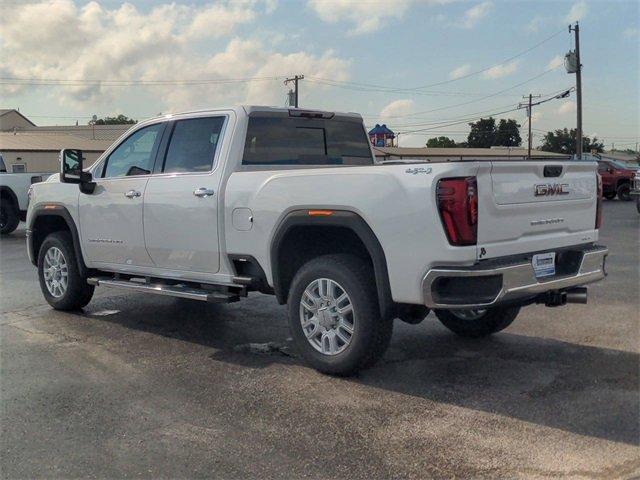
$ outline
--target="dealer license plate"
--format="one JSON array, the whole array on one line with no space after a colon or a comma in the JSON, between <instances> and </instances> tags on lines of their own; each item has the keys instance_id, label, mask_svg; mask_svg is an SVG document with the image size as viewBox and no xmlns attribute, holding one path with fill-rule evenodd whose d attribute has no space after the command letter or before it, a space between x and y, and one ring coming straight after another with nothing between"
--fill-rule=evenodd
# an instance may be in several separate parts
<instances>
[{"instance_id":1,"label":"dealer license plate","mask_svg":"<svg viewBox=\"0 0 640 480\"><path fill-rule=\"evenodd\" d=\"M551 276L555 275L555 252L551 252L547 253L543 253L534 255L532 259L532 263L534 270L535 276L538 278L544 277Z\"/></svg>"}]
</instances>

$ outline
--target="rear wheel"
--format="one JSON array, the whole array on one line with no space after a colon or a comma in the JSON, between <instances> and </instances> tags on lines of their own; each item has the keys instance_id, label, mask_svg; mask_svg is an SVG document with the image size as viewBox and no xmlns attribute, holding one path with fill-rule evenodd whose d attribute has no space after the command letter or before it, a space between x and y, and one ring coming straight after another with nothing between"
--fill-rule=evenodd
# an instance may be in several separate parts
<instances>
[{"instance_id":1,"label":"rear wheel","mask_svg":"<svg viewBox=\"0 0 640 480\"><path fill-rule=\"evenodd\" d=\"M362 260L352 255L326 255L310 261L300 268L292 281L288 302L288 314L292 336L300 353L311 366L324 373L339 375L351 375L374 364L385 352L392 334L393 319L381 319L372 268Z\"/></svg>"},{"instance_id":2,"label":"rear wheel","mask_svg":"<svg viewBox=\"0 0 640 480\"><path fill-rule=\"evenodd\" d=\"M631 199L630 189L630 185L627 183L620 185L617 190L617 195L620 200L625 201L630 201Z\"/></svg>"},{"instance_id":3,"label":"rear wheel","mask_svg":"<svg viewBox=\"0 0 640 480\"><path fill-rule=\"evenodd\" d=\"M435 310L436 315L443 325L458 335L466 337L480 337L489 335L500 331L508 327L515 319L519 312L519 307L496 307L484 309L467 309Z\"/></svg>"},{"instance_id":4,"label":"rear wheel","mask_svg":"<svg viewBox=\"0 0 640 480\"><path fill-rule=\"evenodd\" d=\"M54 309L67 311L80 309L88 304L94 294L94 286L87 284L86 279L80 274L71 236L68 232L54 232L46 237L41 246L38 257L38 272L41 289L46 300Z\"/></svg>"},{"instance_id":5,"label":"rear wheel","mask_svg":"<svg viewBox=\"0 0 640 480\"><path fill-rule=\"evenodd\" d=\"M7 234L11 233L16 230L19 224L19 214L18 210L13 202L4 198L0 201L0 234Z\"/></svg>"},{"instance_id":6,"label":"rear wheel","mask_svg":"<svg viewBox=\"0 0 640 480\"><path fill-rule=\"evenodd\" d=\"M640 195L637 195L636 198L636 205L638 213L640 213Z\"/></svg>"}]
</instances>

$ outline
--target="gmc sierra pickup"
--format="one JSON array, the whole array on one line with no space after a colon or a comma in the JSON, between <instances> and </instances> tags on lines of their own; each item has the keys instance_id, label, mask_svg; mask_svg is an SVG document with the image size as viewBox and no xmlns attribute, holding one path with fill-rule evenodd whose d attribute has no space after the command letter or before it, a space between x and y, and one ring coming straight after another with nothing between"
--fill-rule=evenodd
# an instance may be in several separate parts
<instances>
[{"instance_id":1,"label":"gmc sierra pickup","mask_svg":"<svg viewBox=\"0 0 640 480\"><path fill-rule=\"evenodd\" d=\"M57 310L81 309L90 301L96 285L211 302L235 302L252 290L275 295L280 304L287 304L292 337L305 361L322 372L347 375L373 364L384 352L390 340L394 317L417 324L433 309L442 323L457 334L474 337L496 333L512 323L521 307L537 302L550 306L586 302L586 284L603 278L607 248L597 245L601 211L598 178L595 162L535 160L376 164L360 115L263 107L240 107L164 116L136 124L85 171L81 150L61 151L61 173L33 187L28 213L27 247L32 263L37 266L43 296Z\"/></svg>"}]
</instances>

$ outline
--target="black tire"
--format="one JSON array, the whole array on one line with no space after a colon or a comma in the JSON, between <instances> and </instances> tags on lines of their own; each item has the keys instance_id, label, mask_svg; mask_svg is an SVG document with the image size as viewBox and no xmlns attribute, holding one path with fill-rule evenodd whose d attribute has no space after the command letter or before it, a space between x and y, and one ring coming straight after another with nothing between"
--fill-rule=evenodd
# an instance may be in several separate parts
<instances>
[{"instance_id":1,"label":"black tire","mask_svg":"<svg viewBox=\"0 0 640 480\"><path fill-rule=\"evenodd\" d=\"M457 334L461 336L474 338L486 336L500 331L508 327L514 321L518 314L520 309L519 307L493 307L485 310L484 315L473 319L465 319L455 314L455 311L447 310L435 310L436 315L445 327Z\"/></svg>"},{"instance_id":2,"label":"black tire","mask_svg":"<svg viewBox=\"0 0 640 480\"><path fill-rule=\"evenodd\" d=\"M382 357L390 342L393 328L393 319L381 319L373 270L366 262L353 255L323 255L308 262L299 269L292 282L288 298L288 314L291 332L295 344L302 357L314 368L323 373L342 376L347 376L371 366ZM319 279L329 279L337 283L347 294L353 308L353 332L348 343L341 352L331 355L320 352L308 341L301 324L301 302L304 291L310 284Z\"/></svg>"},{"instance_id":3,"label":"black tire","mask_svg":"<svg viewBox=\"0 0 640 480\"><path fill-rule=\"evenodd\" d=\"M630 185L627 183L620 185L617 190L617 194L618 198L622 201L629 201L633 198L631 198L630 189Z\"/></svg>"},{"instance_id":4,"label":"black tire","mask_svg":"<svg viewBox=\"0 0 640 480\"><path fill-rule=\"evenodd\" d=\"M79 271L77 259L75 254L72 237L69 232L60 231L52 233L45 238L40 248L38 258L38 273L41 290L47 302L56 310L68 311L81 309L89 303L94 293L94 286L87 284L85 277L81 276ZM55 296L50 292L45 280L44 267L45 269L45 257L48 251L54 247L61 252L67 268L67 286L64 292L60 296Z\"/></svg>"},{"instance_id":5,"label":"black tire","mask_svg":"<svg viewBox=\"0 0 640 480\"><path fill-rule=\"evenodd\" d=\"M606 200L614 200L617 194L616 192L606 192L608 193L604 193L603 196Z\"/></svg>"},{"instance_id":6,"label":"black tire","mask_svg":"<svg viewBox=\"0 0 640 480\"><path fill-rule=\"evenodd\" d=\"M0 234L4 235L9 234L16 230L20 222L19 213L17 208L13 201L2 198L0 201Z\"/></svg>"},{"instance_id":7,"label":"black tire","mask_svg":"<svg viewBox=\"0 0 640 480\"><path fill-rule=\"evenodd\" d=\"M640 195L637 195L636 198L636 207L639 214L640 212Z\"/></svg>"}]
</instances>

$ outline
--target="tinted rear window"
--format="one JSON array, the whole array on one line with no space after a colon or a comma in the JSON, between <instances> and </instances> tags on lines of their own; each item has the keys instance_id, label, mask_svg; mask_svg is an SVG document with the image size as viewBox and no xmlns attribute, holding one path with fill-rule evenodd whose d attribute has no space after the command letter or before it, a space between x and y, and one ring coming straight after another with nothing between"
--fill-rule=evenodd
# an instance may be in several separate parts
<instances>
[{"instance_id":1,"label":"tinted rear window","mask_svg":"<svg viewBox=\"0 0 640 480\"><path fill-rule=\"evenodd\" d=\"M363 127L360 123L335 119L314 119L290 117L250 117L243 159L243 165L372 165L373 161L368 140Z\"/></svg>"}]
</instances>

